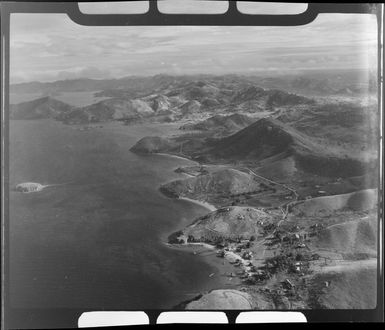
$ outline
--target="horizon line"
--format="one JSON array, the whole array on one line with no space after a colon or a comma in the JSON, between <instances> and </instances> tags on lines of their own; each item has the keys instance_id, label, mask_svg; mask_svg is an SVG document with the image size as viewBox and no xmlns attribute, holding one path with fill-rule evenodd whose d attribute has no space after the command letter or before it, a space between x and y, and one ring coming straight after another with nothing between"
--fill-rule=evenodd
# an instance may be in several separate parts
<instances>
[{"instance_id":1,"label":"horizon line","mask_svg":"<svg viewBox=\"0 0 385 330\"><path fill-rule=\"evenodd\" d=\"M60 79L47 81L33 80L21 82L15 82L13 83L9 82L9 86L36 83L47 84L59 82L82 80L93 80L97 81L110 80L120 80L130 78L151 78L157 76L181 77L206 76L218 77L225 76L247 76L251 77L269 73L274 76L280 76L291 73L300 75L305 72L318 71L318 72L323 71L327 72L328 71L373 71L372 68L360 68L354 67L356 68L311 68L295 69L277 70L260 70L252 72L241 72L225 73L221 74L217 73L194 73L178 74L160 73L137 75L138 74L130 75L126 75L118 77L109 77L101 78L83 77Z\"/></svg>"}]
</instances>

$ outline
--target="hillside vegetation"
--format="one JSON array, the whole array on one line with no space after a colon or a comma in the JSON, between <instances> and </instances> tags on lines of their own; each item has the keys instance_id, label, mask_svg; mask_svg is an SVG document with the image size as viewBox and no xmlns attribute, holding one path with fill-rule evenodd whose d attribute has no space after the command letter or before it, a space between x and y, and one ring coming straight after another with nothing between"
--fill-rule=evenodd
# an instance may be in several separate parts
<instances>
[{"instance_id":1,"label":"hillside vegetation","mask_svg":"<svg viewBox=\"0 0 385 330\"><path fill-rule=\"evenodd\" d=\"M194 223L187 227L182 233L191 240L211 242L222 239L231 239L236 240L241 238L244 239L250 239L250 237L257 237L262 228L263 224L269 223L273 218L270 214L258 209L249 207L227 207L219 209L202 217L197 219Z\"/></svg>"},{"instance_id":2,"label":"hillside vegetation","mask_svg":"<svg viewBox=\"0 0 385 330\"><path fill-rule=\"evenodd\" d=\"M180 180L176 180L166 184L162 185L161 189L165 193L172 196L185 197L201 200L210 200L210 195L215 196L219 194L227 196L228 195L238 194L256 191L263 189L263 188L258 180L254 180L252 176L246 173L233 169L222 169L214 172Z\"/></svg>"},{"instance_id":3,"label":"hillside vegetation","mask_svg":"<svg viewBox=\"0 0 385 330\"><path fill-rule=\"evenodd\" d=\"M291 210L293 214L300 216L325 216L333 214L334 212L346 209L350 209L356 211L365 211L370 210L376 207L378 193L377 189L368 189L345 194L319 197L303 201L293 206Z\"/></svg>"}]
</instances>

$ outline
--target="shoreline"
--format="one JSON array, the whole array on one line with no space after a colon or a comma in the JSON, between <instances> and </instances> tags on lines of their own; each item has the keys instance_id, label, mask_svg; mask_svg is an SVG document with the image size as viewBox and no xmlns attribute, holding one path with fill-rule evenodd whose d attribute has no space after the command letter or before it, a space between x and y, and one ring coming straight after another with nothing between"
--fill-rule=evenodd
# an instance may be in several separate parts
<instances>
[{"instance_id":1,"label":"shoreline","mask_svg":"<svg viewBox=\"0 0 385 330\"><path fill-rule=\"evenodd\" d=\"M177 199L181 200L185 200L190 202L204 207L210 211L211 212L213 212L217 210L217 208L213 205L207 202L202 201L188 198L186 197L182 197L178 196ZM156 155L165 156L179 159L192 162L197 165L199 165L199 162L197 162L188 158L186 158L181 156L165 153L153 153ZM182 173L189 176L190 177L194 177L194 176L187 173Z\"/></svg>"},{"instance_id":2,"label":"shoreline","mask_svg":"<svg viewBox=\"0 0 385 330\"><path fill-rule=\"evenodd\" d=\"M196 164L200 164L199 163L186 157L184 157L172 154L164 153L157 153L155 152L151 154L155 155L166 156L179 159L192 162Z\"/></svg>"},{"instance_id":3,"label":"shoreline","mask_svg":"<svg viewBox=\"0 0 385 330\"><path fill-rule=\"evenodd\" d=\"M165 244L169 247L174 248L187 248L191 247L191 248L195 246L202 247L206 248L206 249L211 251L216 250L216 247L213 245L207 243L199 242L193 242L178 244L174 244L166 242Z\"/></svg>"},{"instance_id":4,"label":"shoreline","mask_svg":"<svg viewBox=\"0 0 385 330\"><path fill-rule=\"evenodd\" d=\"M188 201L195 204L199 205L207 209L211 212L213 212L217 210L217 209L214 205L210 204L207 202L197 200L188 198L186 197L179 197L176 199L181 200L183 200Z\"/></svg>"},{"instance_id":5,"label":"shoreline","mask_svg":"<svg viewBox=\"0 0 385 330\"><path fill-rule=\"evenodd\" d=\"M181 296L181 301L177 306L181 307L191 301L198 299L202 296L214 290L229 289L238 289L243 283L241 279L236 275L237 269L230 255L226 255L222 258L218 257L216 252L217 250L216 246L202 242L192 242L180 244L172 244L167 242L163 242L168 248L191 253L208 265L209 265L212 270L211 274L207 274L207 280L199 291L195 293L191 293L192 298L184 299ZM175 196L174 199L183 200L205 208L209 213L217 211L217 207L207 202L193 199L187 197ZM199 165L199 163L190 159L171 154L163 153L153 153L156 155L165 156L192 162L194 164ZM190 177L187 173L183 173Z\"/></svg>"},{"instance_id":6,"label":"shoreline","mask_svg":"<svg viewBox=\"0 0 385 330\"><path fill-rule=\"evenodd\" d=\"M206 243L196 242L198 243L193 243L175 244L165 243L166 246L172 249L194 254L198 258L199 258L205 263L209 265L212 269L211 273L207 273L207 282L203 284L201 289L193 295L192 301L197 297L208 293L214 290L227 289L238 289L243 283L241 279L236 275L237 269L227 257L221 258L216 255L216 247ZM180 304L183 304L187 300L181 300Z\"/></svg>"},{"instance_id":7,"label":"shoreline","mask_svg":"<svg viewBox=\"0 0 385 330\"><path fill-rule=\"evenodd\" d=\"M185 249L196 247L201 247L208 250L212 252L215 251L220 250L214 245L202 242L187 242L189 243L175 244L169 243L165 243L168 247L175 248L187 248ZM244 259L239 255L236 253L232 251L226 251L223 258L221 259L227 260L230 264L234 263L234 261L238 259L240 260L243 267L247 266L248 261Z\"/></svg>"}]
</instances>

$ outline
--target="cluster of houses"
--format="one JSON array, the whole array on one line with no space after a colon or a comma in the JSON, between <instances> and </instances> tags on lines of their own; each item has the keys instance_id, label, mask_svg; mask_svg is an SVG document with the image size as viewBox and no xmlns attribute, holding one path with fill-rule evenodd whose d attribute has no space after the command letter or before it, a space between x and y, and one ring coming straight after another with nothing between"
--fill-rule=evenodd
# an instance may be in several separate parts
<instances>
[{"instance_id":1,"label":"cluster of houses","mask_svg":"<svg viewBox=\"0 0 385 330\"><path fill-rule=\"evenodd\" d=\"M300 228L292 228L298 232L286 232L278 230L274 231L272 236L280 240L283 244L287 243L289 248L285 254L274 255L274 257L266 259L265 263L263 267L257 268L252 262L253 254L249 249L252 243L252 240L242 240L237 244L228 245L224 248L217 251L217 257L226 257L226 254L232 252L239 257L232 262L235 267L241 267L240 271L236 272L237 276L244 280L244 284L255 284L262 283L269 279L277 272L285 271L289 274L295 274L302 277L308 272L310 265L310 261L319 259L321 257L317 254L312 254L306 250L299 250L306 246L304 242L308 239L308 233ZM285 292L292 292L295 288L294 284L289 279L282 284Z\"/></svg>"},{"instance_id":2,"label":"cluster of houses","mask_svg":"<svg viewBox=\"0 0 385 330\"><path fill-rule=\"evenodd\" d=\"M324 225L322 224L316 223L318 224L315 224L311 226L310 225L309 237L312 237L318 235L319 232L324 229Z\"/></svg>"},{"instance_id":3,"label":"cluster of houses","mask_svg":"<svg viewBox=\"0 0 385 330\"><path fill-rule=\"evenodd\" d=\"M255 237L248 239L241 239L234 241L225 240L217 245L218 250L216 256L229 258L230 254L234 259L231 263L240 269L235 274L231 273L230 276L236 276L242 279L245 284L249 285L266 283L270 279L278 273L283 274L287 274L287 278L280 282L280 292L285 295L290 295L297 294L296 279L302 278L304 281L310 269L310 262L321 259L319 255L311 252L307 245L311 238L319 233L325 227L321 224L315 224L307 228L296 226L288 228L284 228L274 223L269 223L258 220L258 224L262 230L262 234L271 246L277 245L282 248L281 253L277 254L274 251L274 256L266 259L262 267L256 267L253 263L253 254L250 248L253 244ZM227 213L230 208L224 208L220 210ZM242 220L242 215L239 215L237 219Z\"/></svg>"},{"instance_id":4,"label":"cluster of houses","mask_svg":"<svg viewBox=\"0 0 385 330\"><path fill-rule=\"evenodd\" d=\"M253 257L253 253L248 249L251 247L252 243L255 239L255 237L251 237L250 239L245 239L241 240L237 243L229 244L218 250L216 254L219 257L226 257L226 254L233 256L233 260L229 262L232 263L236 267L242 268L238 272L237 270L236 275L242 279L246 280L252 277L256 274L260 272L252 263L251 261ZM231 273L230 276L234 276Z\"/></svg>"}]
</instances>

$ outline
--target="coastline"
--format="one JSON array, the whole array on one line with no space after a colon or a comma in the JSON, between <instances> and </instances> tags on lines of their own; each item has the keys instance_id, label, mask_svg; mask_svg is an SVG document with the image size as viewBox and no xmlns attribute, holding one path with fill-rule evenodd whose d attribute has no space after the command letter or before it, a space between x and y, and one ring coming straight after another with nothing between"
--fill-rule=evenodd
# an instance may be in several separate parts
<instances>
[{"instance_id":1,"label":"coastline","mask_svg":"<svg viewBox=\"0 0 385 330\"><path fill-rule=\"evenodd\" d=\"M185 249L196 247L201 247L207 250L212 252L218 250L216 246L207 243L201 242L187 242L189 243L177 244L165 243L168 247L175 248L187 248ZM230 263L234 263L238 258L243 266L245 268L248 262L239 255L235 253L232 251L227 251L222 259L225 260ZM234 268L235 270L235 265Z\"/></svg>"},{"instance_id":2,"label":"coastline","mask_svg":"<svg viewBox=\"0 0 385 330\"><path fill-rule=\"evenodd\" d=\"M197 200L188 198L186 197L181 197L179 195L177 199L189 201L190 202L204 207L210 211L211 212L213 212L217 210L217 208L213 205L207 202ZM199 165L199 163L193 160L184 157L166 153L153 153L156 155L165 156L180 159L189 161ZM191 176L189 177L194 177L194 176L184 173L186 175Z\"/></svg>"},{"instance_id":3,"label":"coastline","mask_svg":"<svg viewBox=\"0 0 385 330\"><path fill-rule=\"evenodd\" d=\"M199 163L186 157L184 157L172 154L164 153L157 153L155 152L151 154L155 155L166 156L174 158L181 159L183 160L192 162L196 164L200 164Z\"/></svg>"},{"instance_id":4,"label":"coastline","mask_svg":"<svg viewBox=\"0 0 385 330\"><path fill-rule=\"evenodd\" d=\"M207 202L196 200L185 197L178 197L179 200L185 200L190 202L204 207L210 211L211 212L213 212L217 210L217 209L214 205L210 204Z\"/></svg>"},{"instance_id":5,"label":"coastline","mask_svg":"<svg viewBox=\"0 0 385 330\"><path fill-rule=\"evenodd\" d=\"M232 258L227 255L222 258L217 256L216 250L217 250L216 246L204 242L200 242L177 244L171 244L167 242L163 242L168 248L186 252L194 255L199 258L211 267L211 271L207 275L207 281L202 286L199 292L191 293L192 298L186 299L181 298L181 302L177 305L183 309L183 307L186 303L194 300L214 290L229 289L238 289L243 283L241 279L236 274L238 269L234 266ZM193 199L187 197L175 196L174 199L184 200L194 204L198 205L207 209L209 213L213 212L217 210L215 206L207 202ZM191 162L198 165L199 163L190 159L180 156L164 153L153 153L156 155L171 157ZM189 176L187 173L183 173Z\"/></svg>"},{"instance_id":6,"label":"coastline","mask_svg":"<svg viewBox=\"0 0 385 330\"><path fill-rule=\"evenodd\" d=\"M238 289L243 284L241 279L236 274L238 269L226 258L221 258L216 255L216 248L212 245L204 243L198 243L174 244L164 243L170 248L192 254L204 261L207 264L211 266L212 270L207 275L207 280L205 284L204 282L199 292L197 292L191 300L200 295L206 294L214 290L223 289ZM181 299L181 303L186 302Z\"/></svg>"},{"instance_id":7,"label":"coastline","mask_svg":"<svg viewBox=\"0 0 385 330\"><path fill-rule=\"evenodd\" d=\"M179 244L165 243L165 244L170 247L179 248L184 248L193 247L195 246L202 247L208 250L212 251L216 249L217 248L213 245L207 243L199 242L190 242L188 243Z\"/></svg>"}]
</instances>

